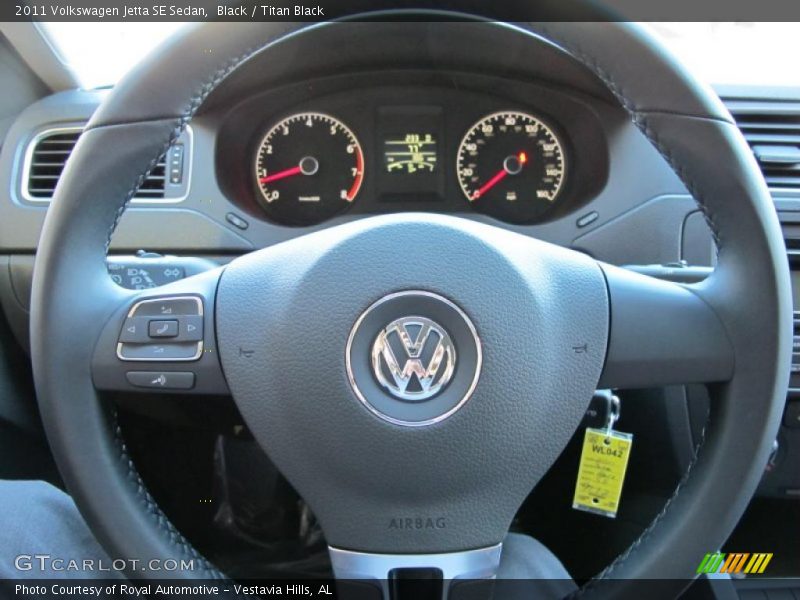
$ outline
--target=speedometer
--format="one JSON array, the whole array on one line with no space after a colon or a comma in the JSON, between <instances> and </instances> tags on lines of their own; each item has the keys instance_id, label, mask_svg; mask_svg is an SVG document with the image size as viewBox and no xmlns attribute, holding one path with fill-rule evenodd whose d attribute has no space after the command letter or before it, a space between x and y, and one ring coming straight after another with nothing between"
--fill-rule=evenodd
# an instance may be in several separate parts
<instances>
[{"instance_id":1,"label":"speedometer","mask_svg":"<svg viewBox=\"0 0 800 600\"><path fill-rule=\"evenodd\" d=\"M552 129L538 118L524 112L506 111L487 115L471 127L464 137L459 148L457 162L458 179L463 193L476 210L509 222L522 223L535 221L552 207L563 186L565 175L565 157L562 144Z\"/></svg>"},{"instance_id":2,"label":"speedometer","mask_svg":"<svg viewBox=\"0 0 800 600\"><path fill-rule=\"evenodd\" d=\"M360 144L351 130L340 121L328 115L314 112L306 112L289 116L276 124L266 133L259 146L255 163L255 175L262 206L269 216L282 223L297 225L307 225L321 222L333 216L347 207L354 201L360 189L364 174L364 158Z\"/></svg>"}]
</instances>

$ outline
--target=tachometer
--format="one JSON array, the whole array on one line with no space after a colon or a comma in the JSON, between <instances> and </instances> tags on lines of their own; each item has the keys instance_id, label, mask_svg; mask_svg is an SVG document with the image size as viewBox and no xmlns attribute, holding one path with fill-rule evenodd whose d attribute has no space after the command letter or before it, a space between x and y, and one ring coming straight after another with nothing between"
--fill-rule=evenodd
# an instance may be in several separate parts
<instances>
[{"instance_id":1,"label":"tachometer","mask_svg":"<svg viewBox=\"0 0 800 600\"><path fill-rule=\"evenodd\" d=\"M255 164L256 183L260 193L261 204L269 216L279 222L296 225L308 225L326 220L349 206L357 197L364 175L364 160L361 146L352 131L340 121L328 115L314 112L304 112L287 117L276 124L267 132L259 146Z\"/></svg>"},{"instance_id":2,"label":"tachometer","mask_svg":"<svg viewBox=\"0 0 800 600\"><path fill-rule=\"evenodd\" d=\"M522 112L506 111L488 115L475 124L465 135L459 148L457 162L457 174L462 191L475 209L506 221L522 223L535 221L552 207L563 186L565 175L565 157L561 142L550 127L534 116Z\"/></svg>"}]
</instances>

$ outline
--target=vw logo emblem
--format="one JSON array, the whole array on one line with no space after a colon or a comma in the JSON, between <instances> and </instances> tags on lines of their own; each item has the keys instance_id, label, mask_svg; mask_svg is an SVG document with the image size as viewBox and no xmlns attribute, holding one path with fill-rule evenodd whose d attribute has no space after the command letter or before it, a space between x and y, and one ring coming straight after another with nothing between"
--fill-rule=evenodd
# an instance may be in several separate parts
<instances>
[{"instance_id":1,"label":"vw logo emblem","mask_svg":"<svg viewBox=\"0 0 800 600\"><path fill-rule=\"evenodd\" d=\"M383 420L396 425L416 427L438 423L456 413L470 398L478 383L482 361L481 343L476 330L466 313L450 300L432 292L421 290L408 290L391 293L374 302L356 320L350 332L345 349L345 371L355 396L368 411Z\"/></svg>"},{"instance_id":2,"label":"vw logo emblem","mask_svg":"<svg viewBox=\"0 0 800 600\"><path fill-rule=\"evenodd\" d=\"M431 319L418 316L409 316L396 319L379 332L372 345L371 362L374 375L383 388L396 398L408 401L423 401L433 397L449 384L455 370L456 360L456 352L454 344L445 329Z\"/></svg>"}]
</instances>

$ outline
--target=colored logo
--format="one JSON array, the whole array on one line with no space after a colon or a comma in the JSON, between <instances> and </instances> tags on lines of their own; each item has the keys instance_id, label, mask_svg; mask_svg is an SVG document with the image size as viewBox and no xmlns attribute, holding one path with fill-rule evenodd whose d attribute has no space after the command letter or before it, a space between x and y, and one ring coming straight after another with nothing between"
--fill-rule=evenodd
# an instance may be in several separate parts
<instances>
[{"instance_id":1,"label":"colored logo","mask_svg":"<svg viewBox=\"0 0 800 600\"><path fill-rule=\"evenodd\" d=\"M773 557L773 553L718 553L706 554L697 569L698 574L722 573L733 574L737 573L750 574L762 574Z\"/></svg>"}]
</instances>

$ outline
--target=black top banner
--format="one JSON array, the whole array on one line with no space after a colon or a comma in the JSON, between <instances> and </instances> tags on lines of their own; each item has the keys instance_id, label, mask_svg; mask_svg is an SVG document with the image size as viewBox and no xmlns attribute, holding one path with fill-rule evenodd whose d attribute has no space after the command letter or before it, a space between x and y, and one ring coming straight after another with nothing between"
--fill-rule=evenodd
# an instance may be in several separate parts
<instances>
[{"instance_id":1,"label":"black top banner","mask_svg":"<svg viewBox=\"0 0 800 600\"><path fill-rule=\"evenodd\" d=\"M122 22L291 21L314 22L354 18L389 20L429 21L478 18L491 20L515 22L532 21L770 21L800 21L800 3L796 0L659 0L605 0L601 2L566 0L247 0L126 0L4 0L0 5L0 21L89 22Z\"/></svg>"}]
</instances>

